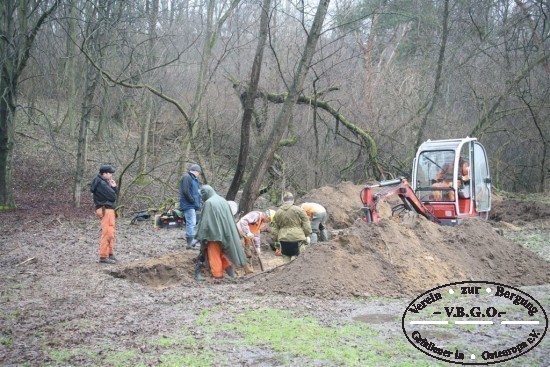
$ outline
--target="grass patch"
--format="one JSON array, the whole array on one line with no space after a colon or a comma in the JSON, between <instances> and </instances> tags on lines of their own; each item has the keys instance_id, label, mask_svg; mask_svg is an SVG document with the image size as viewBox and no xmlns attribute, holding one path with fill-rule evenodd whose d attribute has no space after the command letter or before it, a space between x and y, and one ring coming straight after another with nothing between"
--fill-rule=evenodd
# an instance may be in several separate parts
<instances>
[{"instance_id":1,"label":"grass patch","mask_svg":"<svg viewBox=\"0 0 550 367\"><path fill-rule=\"evenodd\" d=\"M498 190L495 190L495 194L496 193L504 198L508 199L512 199L528 201L534 201L546 203L550 203L550 195L541 193L515 193Z\"/></svg>"},{"instance_id":2,"label":"grass patch","mask_svg":"<svg viewBox=\"0 0 550 367\"><path fill-rule=\"evenodd\" d=\"M11 312L0 311L0 320L11 321L17 320L20 316L20 312L19 311L15 311Z\"/></svg>"},{"instance_id":3,"label":"grass patch","mask_svg":"<svg viewBox=\"0 0 550 367\"><path fill-rule=\"evenodd\" d=\"M165 336L165 335L153 338L146 341L148 345L161 348L172 348L176 347L193 348L197 347L199 343L188 331L186 328L179 333L171 336Z\"/></svg>"},{"instance_id":4,"label":"grass patch","mask_svg":"<svg viewBox=\"0 0 550 367\"><path fill-rule=\"evenodd\" d=\"M205 367L214 366L213 362L212 353L207 351L198 356L191 355L183 356L174 355L176 354L163 355L159 357L160 363L157 365L160 367L179 367L183 366L190 367Z\"/></svg>"},{"instance_id":5,"label":"grass patch","mask_svg":"<svg viewBox=\"0 0 550 367\"><path fill-rule=\"evenodd\" d=\"M200 337L196 337L186 328L172 333L144 338L140 340L126 339L102 345L93 344L71 349L46 349L51 361L48 366L86 365L122 367L141 367L154 365L164 367L193 367L228 366L232 364L232 355L239 353L247 353L252 359L250 363L255 364L253 358L265 356L276 365L289 366L293 365L419 367L448 366L448 364L427 356L415 348L399 333L388 336L365 323L324 324L300 310L293 312L275 309L251 309L225 310L224 317L220 317L220 307L202 311L193 329L199 328ZM527 357L523 363L536 365L539 360ZM219 353L220 349L233 351L228 355ZM547 348L547 340L536 348ZM513 362L503 366L514 366Z\"/></svg>"},{"instance_id":6,"label":"grass patch","mask_svg":"<svg viewBox=\"0 0 550 367\"><path fill-rule=\"evenodd\" d=\"M56 364L65 364L71 359L76 356L81 354L83 352L79 349L75 350L71 349L60 349L58 350L51 350L49 353L50 359Z\"/></svg>"},{"instance_id":7,"label":"grass patch","mask_svg":"<svg viewBox=\"0 0 550 367\"><path fill-rule=\"evenodd\" d=\"M103 360L103 364L115 367L129 367L135 365L135 361L138 356L138 352L131 350L125 350L121 351L114 351L108 352Z\"/></svg>"},{"instance_id":8,"label":"grass patch","mask_svg":"<svg viewBox=\"0 0 550 367\"><path fill-rule=\"evenodd\" d=\"M420 356L417 350L405 340L392 340L390 344L375 331L367 325L361 324L350 324L334 327L326 327L319 325L316 319L309 317L296 317L287 311L271 309L246 311L242 314L236 316L235 324L220 325L220 329L233 329L242 336L241 344L246 345L266 346L281 354L281 358L296 356L304 357L311 360L346 366L382 365L387 366L436 366L441 364Z\"/></svg>"},{"instance_id":9,"label":"grass patch","mask_svg":"<svg viewBox=\"0 0 550 367\"><path fill-rule=\"evenodd\" d=\"M544 259L550 261L550 231L534 230L524 230L520 232L516 232L508 234L508 238L535 253Z\"/></svg>"}]
</instances>

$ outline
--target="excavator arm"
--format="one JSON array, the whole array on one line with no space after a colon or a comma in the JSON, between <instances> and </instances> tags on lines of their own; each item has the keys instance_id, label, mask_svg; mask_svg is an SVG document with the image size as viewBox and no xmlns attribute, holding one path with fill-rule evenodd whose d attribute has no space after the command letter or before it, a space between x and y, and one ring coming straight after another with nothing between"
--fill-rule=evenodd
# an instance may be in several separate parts
<instances>
[{"instance_id":1,"label":"excavator arm","mask_svg":"<svg viewBox=\"0 0 550 367\"><path fill-rule=\"evenodd\" d=\"M402 201L405 208L425 217L431 221L438 223L440 222L422 203L415 194L405 177L401 177L397 179L384 181L374 185L366 185L363 189L360 194L363 205L363 210L365 214L365 221L368 223L381 221L380 220L376 207L379 201L397 195ZM372 189L383 187L385 188L376 193Z\"/></svg>"}]
</instances>

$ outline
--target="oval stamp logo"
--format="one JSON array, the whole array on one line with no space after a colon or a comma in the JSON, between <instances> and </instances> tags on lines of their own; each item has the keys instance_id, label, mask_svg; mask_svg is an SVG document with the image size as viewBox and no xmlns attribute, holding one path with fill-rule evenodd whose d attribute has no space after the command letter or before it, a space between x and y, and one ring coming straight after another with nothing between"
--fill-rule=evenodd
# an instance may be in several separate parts
<instances>
[{"instance_id":1,"label":"oval stamp logo","mask_svg":"<svg viewBox=\"0 0 550 367\"><path fill-rule=\"evenodd\" d=\"M499 363L516 358L530 351L542 341L548 329L548 316L540 303L527 293L511 286L487 281L466 281L446 284L424 292L409 304L402 317L402 329L407 339L415 348L432 357L446 362L465 365L486 365Z\"/></svg>"}]
</instances>

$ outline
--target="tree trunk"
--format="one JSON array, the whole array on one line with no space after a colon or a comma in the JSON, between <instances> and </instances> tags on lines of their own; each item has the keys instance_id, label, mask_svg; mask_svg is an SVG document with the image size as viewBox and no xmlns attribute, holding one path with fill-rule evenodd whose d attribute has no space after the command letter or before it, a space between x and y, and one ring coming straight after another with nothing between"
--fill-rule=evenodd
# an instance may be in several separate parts
<instances>
[{"instance_id":1,"label":"tree trunk","mask_svg":"<svg viewBox=\"0 0 550 367\"><path fill-rule=\"evenodd\" d=\"M187 119L189 134L184 152L183 162L188 162L191 150L193 150L197 156L198 163L203 166L199 153L195 146L195 139L198 128L198 119L200 107L204 95L207 89L206 79L208 66L222 26L235 9L241 0L232 0L226 12L214 24L214 13L216 4L216 0L209 0L207 7L207 22L205 34L206 35L203 46L201 56L201 61L193 101L188 119ZM202 174L206 183L206 178L203 170Z\"/></svg>"},{"instance_id":2,"label":"tree trunk","mask_svg":"<svg viewBox=\"0 0 550 367\"><path fill-rule=\"evenodd\" d=\"M3 98L0 98L0 210L15 208L15 202L12 189L12 167L15 127L15 108L16 104L15 87L12 83L6 69L10 67L5 64L2 68L2 72L0 82L0 90L3 91Z\"/></svg>"},{"instance_id":3,"label":"tree trunk","mask_svg":"<svg viewBox=\"0 0 550 367\"><path fill-rule=\"evenodd\" d=\"M77 151L77 158L73 188L73 203L76 208L80 207L81 196L87 159L88 143L87 134L88 136L89 120L93 104L93 100L99 74L97 70L92 65L88 64L88 68L86 76L85 89L85 95L82 103L80 124Z\"/></svg>"},{"instance_id":4,"label":"tree trunk","mask_svg":"<svg viewBox=\"0 0 550 367\"><path fill-rule=\"evenodd\" d=\"M273 160L274 155L280 141L288 127L292 116L295 105L302 90L303 84L311 63L322 28L330 1L328 0L320 0L307 40L302 57L298 65L293 82L288 91L288 96L285 101L280 112L275 121L267 143L256 164L245 186L242 199L240 203L240 210L247 212L253 209L254 203L257 198L260 187L264 177Z\"/></svg>"},{"instance_id":5,"label":"tree trunk","mask_svg":"<svg viewBox=\"0 0 550 367\"><path fill-rule=\"evenodd\" d=\"M0 34L2 38L0 42L0 56L2 63L0 70L0 192L0 210L16 208L13 194L12 175L13 151L15 139L15 116L17 101L17 83L25 67L30 55L30 49L34 42L37 33L42 24L57 7L60 2L56 1L40 15L39 10L33 8L26 2L0 1Z\"/></svg>"},{"instance_id":6,"label":"tree trunk","mask_svg":"<svg viewBox=\"0 0 550 367\"><path fill-rule=\"evenodd\" d=\"M264 0L262 6L260 26L260 35L257 46L251 73L250 81L250 85L248 89L244 94L244 101L243 105L244 111L241 126L241 140L238 161L236 171L226 196L227 200L234 200L236 196L242 181L248 159L250 143L250 128L254 110L254 102L256 97L263 59L263 54L269 29L270 10L271 6L271 0Z\"/></svg>"},{"instance_id":7,"label":"tree trunk","mask_svg":"<svg viewBox=\"0 0 550 367\"><path fill-rule=\"evenodd\" d=\"M151 93L146 93L145 96L143 117L140 135L140 145L141 153L139 157L138 170L138 175L142 175L145 174L147 163L149 147L149 136L151 124L151 120L154 115L152 112L153 104ZM148 19L149 25L149 34L147 60L147 65L150 71L156 63L156 58L154 52L154 47L157 35L156 34L156 29L158 18L159 4L159 0L151 0L151 5L149 9Z\"/></svg>"},{"instance_id":8,"label":"tree trunk","mask_svg":"<svg viewBox=\"0 0 550 367\"><path fill-rule=\"evenodd\" d=\"M449 30L448 24L449 20L449 0L445 0L444 5L443 17L442 32L442 37L436 71L433 94L427 110L424 115L419 127L415 148L417 149L424 140L424 131L428 123L428 119L436 104L442 82L442 72L445 59L445 54Z\"/></svg>"},{"instance_id":9,"label":"tree trunk","mask_svg":"<svg viewBox=\"0 0 550 367\"><path fill-rule=\"evenodd\" d=\"M68 30L68 34L66 42L66 48L67 60L65 64L65 75L67 83L67 88L66 92L67 100L67 111L65 119L66 119L68 126L68 130L71 137L75 137L76 125L76 110L75 110L77 103L77 74L76 70L77 50L75 42L77 38L77 12L75 0L68 3L69 9Z\"/></svg>"}]
</instances>

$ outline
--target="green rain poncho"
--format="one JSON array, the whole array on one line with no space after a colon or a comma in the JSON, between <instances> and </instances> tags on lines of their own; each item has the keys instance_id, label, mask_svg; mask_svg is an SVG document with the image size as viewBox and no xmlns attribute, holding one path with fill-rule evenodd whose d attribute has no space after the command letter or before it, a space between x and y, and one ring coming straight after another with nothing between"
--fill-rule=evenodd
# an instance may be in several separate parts
<instances>
[{"instance_id":1,"label":"green rain poncho","mask_svg":"<svg viewBox=\"0 0 550 367\"><path fill-rule=\"evenodd\" d=\"M215 241L221 241L223 252L233 265L242 266L246 264L247 259L243 249L234 219L228 202L222 197L217 194L211 186L207 185L203 185L200 190L201 199L204 203L204 207L202 210L201 218L197 228L196 238L200 240Z\"/></svg>"}]
</instances>

